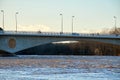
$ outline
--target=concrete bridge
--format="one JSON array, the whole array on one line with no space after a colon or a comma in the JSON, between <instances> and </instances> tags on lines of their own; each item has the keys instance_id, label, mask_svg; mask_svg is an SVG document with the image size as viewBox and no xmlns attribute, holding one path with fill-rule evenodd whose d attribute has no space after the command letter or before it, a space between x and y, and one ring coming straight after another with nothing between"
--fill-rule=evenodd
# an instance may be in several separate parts
<instances>
[{"instance_id":1,"label":"concrete bridge","mask_svg":"<svg viewBox=\"0 0 120 80\"><path fill-rule=\"evenodd\" d=\"M0 32L0 50L3 51L11 53L15 53L19 51L21 51L25 49L26 49L40 45L42 45L48 43L54 42L65 41L78 41L82 40L95 41L106 43L114 44L116 45L120 45L120 35L116 35L100 34L90 34L74 33L58 33L54 32L56 33L52 32L17 32L7 31L3 31L5 32Z\"/></svg>"}]
</instances>

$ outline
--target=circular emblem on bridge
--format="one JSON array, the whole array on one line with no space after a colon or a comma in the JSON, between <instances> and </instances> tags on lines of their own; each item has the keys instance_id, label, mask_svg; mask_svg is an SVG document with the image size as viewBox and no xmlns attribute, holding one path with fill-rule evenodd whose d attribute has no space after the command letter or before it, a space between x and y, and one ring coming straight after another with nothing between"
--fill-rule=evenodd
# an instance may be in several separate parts
<instances>
[{"instance_id":1,"label":"circular emblem on bridge","mask_svg":"<svg viewBox=\"0 0 120 80\"><path fill-rule=\"evenodd\" d=\"M14 38L10 38L8 44L9 48L15 48L16 46L16 40Z\"/></svg>"}]
</instances>

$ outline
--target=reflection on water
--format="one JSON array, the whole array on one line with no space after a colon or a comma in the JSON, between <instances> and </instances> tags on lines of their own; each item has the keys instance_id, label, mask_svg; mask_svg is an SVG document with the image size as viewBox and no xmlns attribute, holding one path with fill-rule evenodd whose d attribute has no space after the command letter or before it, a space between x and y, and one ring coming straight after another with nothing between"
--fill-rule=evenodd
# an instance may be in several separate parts
<instances>
[{"instance_id":1,"label":"reflection on water","mask_svg":"<svg viewBox=\"0 0 120 80\"><path fill-rule=\"evenodd\" d=\"M34 56L20 56L19 58L13 57L15 58L0 58L0 80L120 80L120 57L114 56L38 56L32 55ZM31 61L33 63L27 63ZM17 61L20 64L16 64ZM7 63L8 61L6 60L9 60L9 63ZM55 63L55 66L51 66L54 65ZM34 66L33 64L34 62ZM10 65L11 64L13 65ZM33 65L30 65L31 64ZM38 66L35 66L36 65Z\"/></svg>"}]
</instances>

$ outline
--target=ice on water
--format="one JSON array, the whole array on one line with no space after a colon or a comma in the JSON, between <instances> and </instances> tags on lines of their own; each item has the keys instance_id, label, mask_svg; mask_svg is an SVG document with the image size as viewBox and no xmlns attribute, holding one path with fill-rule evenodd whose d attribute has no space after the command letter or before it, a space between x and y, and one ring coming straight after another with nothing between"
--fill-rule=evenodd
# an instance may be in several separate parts
<instances>
[{"instance_id":1,"label":"ice on water","mask_svg":"<svg viewBox=\"0 0 120 80\"><path fill-rule=\"evenodd\" d=\"M46 68L40 67L31 67L27 66L25 67L14 67L2 69L1 67L0 72L0 80L120 80L120 70L119 66L118 68L75 68L71 67L70 69L70 67L62 68L56 67L58 68L52 68L48 66L44 67ZM120 64L120 63L113 63L113 65ZM118 59L119 61L119 56ZM112 56L111 58L113 58ZM97 63L96 64L97 66Z\"/></svg>"},{"instance_id":2,"label":"ice on water","mask_svg":"<svg viewBox=\"0 0 120 80\"><path fill-rule=\"evenodd\" d=\"M16 69L12 68L10 69L0 69L0 80L120 80L120 69L117 70L117 71L119 70L119 72L114 72L115 70L113 69L114 70L104 69L90 69L92 70L86 69L80 69L68 68L70 69L64 68L24 68Z\"/></svg>"}]
</instances>

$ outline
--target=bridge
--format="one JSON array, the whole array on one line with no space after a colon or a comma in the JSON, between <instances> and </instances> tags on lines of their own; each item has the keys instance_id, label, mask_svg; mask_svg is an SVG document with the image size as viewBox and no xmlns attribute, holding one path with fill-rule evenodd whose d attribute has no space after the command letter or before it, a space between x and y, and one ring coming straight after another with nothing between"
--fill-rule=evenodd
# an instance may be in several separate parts
<instances>
[{"instance_id":1,"label":"bridge","mask_svg":"<svg viewBox=\"0 0 120 80\"><path fill-rule=\"evenodd\" d=\"M41 45L54 42L65 41L78 41L83 40L92 41L96 41L100 42L113 44L118 45L120 45L120 35L116 35L104 34L91 34L75 33L67 33L51 32L27 32L21 31L17 32L11 31L2 31L4 32L0 32L0 50L3 51L10 53L15 53L23 50L26 49Z\"/></svg>"}]
</instances>

